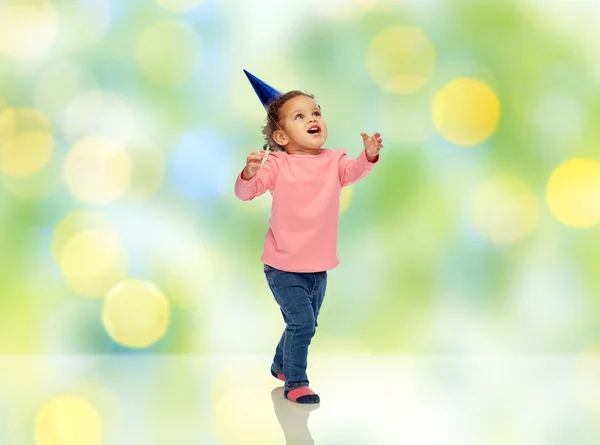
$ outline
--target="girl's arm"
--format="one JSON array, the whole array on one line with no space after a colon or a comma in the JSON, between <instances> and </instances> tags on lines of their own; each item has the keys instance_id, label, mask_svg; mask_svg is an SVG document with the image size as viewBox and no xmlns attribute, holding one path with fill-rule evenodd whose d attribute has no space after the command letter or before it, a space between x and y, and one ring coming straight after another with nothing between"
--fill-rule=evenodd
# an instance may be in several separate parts
<instances>
[{"instance_id":1,"label":"girl's arm","mask_svg":"<svg viewBox=\"0 0 600 445\"><path fill-rule=\"evenodd\" d=\"M244 171L240 172L236 180L234 189L237 197L244 201L248 201L260 196L273 187L277 176L278 168L276 157L272 154L270 154L262 166L258 169L257 173L247 180L242 178Z\"/></svg>"},{"instance_id":2,"label":"girl's arm","mask_svg":"<svg viewBox=\"0 0 600 445\"><path fill-rule=\"evenodd\" d=\"M358 181L370 173L379 159L379 152L383 146L380 133L375 133L371 136L361 133L364 145L364 149L356 159L348 159L346 150L344 150L339 162L339 170L340 184L344 187Z\"/></svg>"},{"instance_id":3,"label":"girl's arm","mask_svg":"<svg viewBox=\"0 0 600 445\"><path fill-rule=\"evenodd\" d=\"M366 152L363 150L357 158L353 159L349 158L346 151L342 149L343 153L339 161L339 176L342 187L345 187L354 183L368 175L373 170L375 163L369 162L366 156Z\"/></svg>"}]
</instances>

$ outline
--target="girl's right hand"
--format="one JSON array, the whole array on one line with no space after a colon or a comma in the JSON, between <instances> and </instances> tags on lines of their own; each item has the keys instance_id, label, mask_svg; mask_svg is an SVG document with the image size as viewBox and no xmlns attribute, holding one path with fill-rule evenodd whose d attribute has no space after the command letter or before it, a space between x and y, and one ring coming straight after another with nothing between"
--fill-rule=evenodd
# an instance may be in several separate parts
<instances>
[{"instance_id":1,"label":"girl's right hand","mask_svg":"<svg viewBox=\"0 0 600 445\"><path fill-rule=\"evenodd\" d=\"M247 160L246 166L242 174L242 179L247 180L251 179L252 177L256 175L262 164L262 162L266 155L266 151L261 151L259 152L253 152L248 155Z\"/></svg>"}]
</instances>

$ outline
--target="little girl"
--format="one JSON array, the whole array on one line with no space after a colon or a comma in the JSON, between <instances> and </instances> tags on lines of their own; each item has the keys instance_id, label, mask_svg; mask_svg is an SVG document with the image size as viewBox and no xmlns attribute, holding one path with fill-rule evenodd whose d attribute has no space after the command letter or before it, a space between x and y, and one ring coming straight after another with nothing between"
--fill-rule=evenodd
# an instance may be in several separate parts
<instances>
[{"instance_id":1,"label":"little girl","mask_svg":"<svg viewBox=\"0 0 600 445\"><path fill-rule=\"evenodd\" d=\"M315 333L318 315L324 298L327 281L327 272L339 264L337 249L341 189L365 177L371 172L379 158L382 140L378 132L371 136L361 133L365 148L356 159L350 159L344 149L333 150L322 148L327 138L327 126L322 116L320 107L311 95L297 90L282 94L246 71L248 77L267 112L266 124L263 128L265 142L264 151L249 153L245 167L235 182L235 195L243 201L251 200L269 190L273 197L271 215L262 258L267 282L281 310L286 327L277 346L271 369L273 376L285 382L285 398L298 403L319 403L321 398L309 388L309 381L306 373L308 348ZM267 147L271 152L263 165Z\"/></svg>"}]
</instances>

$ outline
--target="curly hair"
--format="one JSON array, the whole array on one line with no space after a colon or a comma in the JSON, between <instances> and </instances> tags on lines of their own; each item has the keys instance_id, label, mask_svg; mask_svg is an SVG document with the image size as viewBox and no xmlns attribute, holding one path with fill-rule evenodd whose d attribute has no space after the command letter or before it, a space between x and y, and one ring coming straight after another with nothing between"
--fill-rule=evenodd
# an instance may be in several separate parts
<instances>
[{"instance_id":1,"label":"curly hair","mask_svg":"<svg viewBox=\"0 0 600 445\"><path fill-rule=\"evenodd\" d=\"M267 110L266 124L262 128L262 133L264 137L265 143L263 146L263 150L278 151L284 151L284 148L275 142L273 138L273 134L279 127L281 109L287 101L295 97L303 95L315 99L312 94L296 90L293 90L286 93L269 104Z\"/></svg>"}]
</instances>

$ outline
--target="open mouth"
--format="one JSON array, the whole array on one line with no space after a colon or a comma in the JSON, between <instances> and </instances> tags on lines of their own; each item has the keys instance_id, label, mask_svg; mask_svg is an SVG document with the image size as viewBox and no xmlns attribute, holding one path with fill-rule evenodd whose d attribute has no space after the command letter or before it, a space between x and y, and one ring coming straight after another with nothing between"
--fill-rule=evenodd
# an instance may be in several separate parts
<instances>
[{"instance_id":1,"label":"open mouth","mask_svg":"<svg viewBox=\"0 0 600 445\"><path fill-rule=\"evenodd\" d=\"M317 135L321 133L321 130L319 126L315 125L311 127L306 131L310 134L313 135Z\"/></svg>"}]
</instances>

